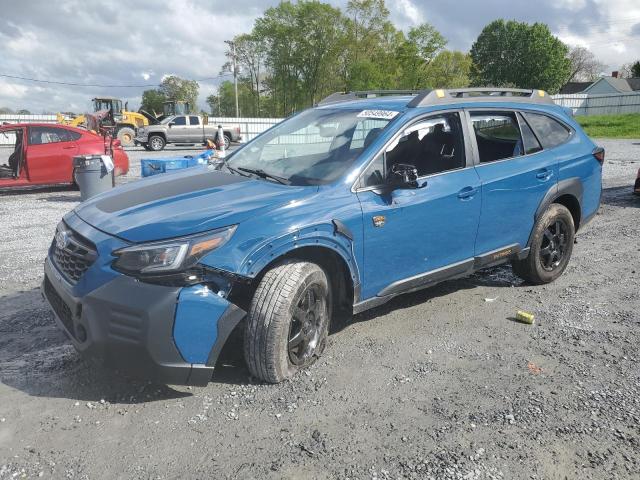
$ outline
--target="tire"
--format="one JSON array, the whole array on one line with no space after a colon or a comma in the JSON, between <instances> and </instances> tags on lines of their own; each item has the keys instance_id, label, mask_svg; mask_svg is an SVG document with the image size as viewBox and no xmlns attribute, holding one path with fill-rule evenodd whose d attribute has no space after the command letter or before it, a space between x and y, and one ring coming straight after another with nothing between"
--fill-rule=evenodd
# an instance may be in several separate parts
<instances>
[{"instance_id":1,"label":"tire","mask_svg":"<svg viewBox=\"0 0 640 480\"><path fill-rule=\"evenodd\" d=\"M223 135L225 146L225 150L228 150L230 146L231 142L231 137L227 134L226 133Z\"/></svg>"},{"instance_id":2,"label":"tire","mask_svg":"<svg viewBox=\"0 0 640 480\"><path fill-rule=\"evenodd\" d=\"M160 151L164 149L166 144L166 142L164 138L160 135L150 135L148 141L148 145L151 151Z\"/></svg>"},{"instance_id":3,"label":"tire","mask_svg":"<svg viewBox=\"0 0 640 480\"><path fill-rule=\"evenodd\" d=\"M135 132L133 128L127 127L121 127L117 132L116 138L120 140L122 147L130 147L134 145Z\"/></svg>"},{"instance_id":4,"label":"tire","mask_svg":"<svg viewBox=\"0 0 640 480\"><path fill-rule=\"evenodd\" d=\"M326 345L331 313L331 298L329 281L323 269L316 264L302 261L290 260L275 266L264 275L257 288L250 304L244 336L244 355L248 368L252 375L266 382L277 383L293 376L300 370L314 363L322 353Z\"/></svg>"},{"instance_id":5,"label":"tire","mask_svg":"<svg viewBox=\"0 0 640 480\"><path fill-rule=\"evenodd\" d=\"M551 204L547 210L543 213L535 224L528 258L521 260L514 260L512 264L514 273L529 283L538 285L549 283L555 280L564 272L572 254L575 234L575 227L572 215L567 208L559 204Z\"/></svg>"}]
</instances>

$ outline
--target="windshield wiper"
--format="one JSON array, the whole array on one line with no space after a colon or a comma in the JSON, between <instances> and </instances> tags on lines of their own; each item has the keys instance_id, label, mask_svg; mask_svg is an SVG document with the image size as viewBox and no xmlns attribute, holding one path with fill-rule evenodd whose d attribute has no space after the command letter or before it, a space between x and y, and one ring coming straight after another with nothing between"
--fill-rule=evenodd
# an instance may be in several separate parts
<instances>
[{"instance_id":1,"label":"windshield wiper","mask_svg":"<svg viewBox=\"0 0 640 480\"><path fill-rule=\"evenodd\" d=\"M226 158L219 158L218 156L217 161L214 165L214 167L218 170L219 170L223 167L224 167L231 173L240 175L246 177L250 176L246 174L239 171L235 168L230 166L227 161Z\"/></svg>"},{"instance_id":2,"label":"windshield wiper","mask_svg":"<svg viewBox=\"0 0 640 480\"><path fill-rule=\"evenodd\" d=\"M261 169L253 169L242 167L238 167L237 170L238 170L252 174L264 179L271 179L276 181L281 184L289 184L291 183L289 179L268 173Z\"/></svg>"}]
</instances>

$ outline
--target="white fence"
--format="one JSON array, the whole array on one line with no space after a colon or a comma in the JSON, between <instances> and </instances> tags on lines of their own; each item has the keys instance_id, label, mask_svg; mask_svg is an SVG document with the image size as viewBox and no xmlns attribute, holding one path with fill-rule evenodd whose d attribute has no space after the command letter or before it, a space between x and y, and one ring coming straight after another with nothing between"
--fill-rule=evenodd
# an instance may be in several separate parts
<instances>
[{"instance_id":1,"label":"white fence","mask_svg":"<svg viewBox=\"0 0 640 480\"><path fill-rule=\"evenodd\" d=\"M4 123L56 123L56 114L43 114L39 115L31 114L27 115L11 114L0 114L0 126Z\"/></svg>"},{"instance_id":2,"label":"white fence","mask_svg":"<svg viewBox=\"0 0 640 480\"><path fill-rule=\"evenodd\" d=\"M253 118L215 117L209 117L208 121L210 125L224 124L225 125L239 125L240 127L243 143L251 140L261 133L282 120L281 118Z\"/></svg>"},{"instance_id":3,"label":"white fence","mask_svg":"<svg viewBox=\"0 0 640 480\"><path fill-rule=\"evenodd\" d=\"M634 113L640 113L640 92L630 92L621 94L604 94L598 95L574 94L556 95L552 97L557 105L571 108L575 115L604 115Z\"/></svg>"}]
</instances>

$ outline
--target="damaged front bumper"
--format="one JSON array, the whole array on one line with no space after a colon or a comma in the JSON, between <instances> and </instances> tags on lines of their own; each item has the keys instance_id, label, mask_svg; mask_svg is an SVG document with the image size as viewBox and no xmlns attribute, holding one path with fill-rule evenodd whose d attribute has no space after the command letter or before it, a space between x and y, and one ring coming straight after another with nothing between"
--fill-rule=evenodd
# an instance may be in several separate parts
<instances>
[{"instance_id":1,"label":"damaged front bumper","mask_svg":"<svg viewBox=\"0 0 640 480\"><path fill-rule=\"evenodd\" d=\"M42 292L55 314L56 322L83 356L96 359L106 366L139 377L160 383L187 385L206 385L210 380L219 354L229 335L247 313L203 285L175 287L144 283L125 275L116 275L109 281L81 297L74 296L74 290L48 257L45 261Z\"/></svg>"}]
</instances>

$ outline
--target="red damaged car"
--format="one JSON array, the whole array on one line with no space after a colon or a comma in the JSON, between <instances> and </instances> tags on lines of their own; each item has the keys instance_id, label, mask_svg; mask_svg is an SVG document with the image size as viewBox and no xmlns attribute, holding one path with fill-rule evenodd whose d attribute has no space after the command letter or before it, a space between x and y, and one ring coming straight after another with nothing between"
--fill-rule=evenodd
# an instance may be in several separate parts
<instances>
[{"instance_id":1,"label":"red damaged car","mask_svg":"<svg viewBox=\"0 0 640 480\"><path fill-rule=\"evenodd\" d=\"M111 140L86 130L62 125L29 123L31 124L5 124L0 127L0 189L35 186L67 184L74 184L72 161L73 156L95 154L101 155L109 151ZM115 175L125 175L129 169L129 158L117 139L112 143Z\"/></svg>"}]
</instances>

